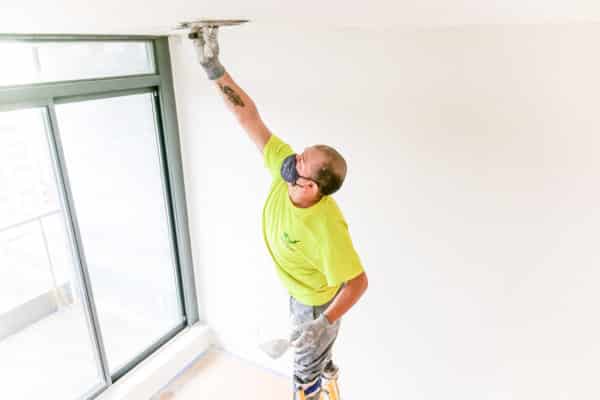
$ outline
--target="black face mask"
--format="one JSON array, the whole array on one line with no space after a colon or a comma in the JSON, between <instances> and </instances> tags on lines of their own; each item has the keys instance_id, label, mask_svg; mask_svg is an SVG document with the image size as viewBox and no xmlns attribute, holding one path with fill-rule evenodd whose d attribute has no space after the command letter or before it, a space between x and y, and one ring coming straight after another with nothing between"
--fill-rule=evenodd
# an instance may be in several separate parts
<instances>
[{"instance_id":1,"label":"black face mask","mask_svg":"<svg viewBox=\"0 0 600 400\"><path fill-rule=\"evenodd\" d=\"M318 183L311 178L305 177L298 174L297 167L297 163L296 154L292 154L284 159L282 163L280 172L282 177L285 181L293 185L302 186L297 184L297 181L300 177L311 181L318 185Z\"/></svg>"}]
</instances>

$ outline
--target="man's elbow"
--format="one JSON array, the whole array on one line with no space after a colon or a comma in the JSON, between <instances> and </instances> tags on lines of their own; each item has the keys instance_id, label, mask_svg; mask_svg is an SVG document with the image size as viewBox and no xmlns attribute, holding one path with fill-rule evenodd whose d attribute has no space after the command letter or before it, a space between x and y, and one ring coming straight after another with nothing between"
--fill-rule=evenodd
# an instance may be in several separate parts
<instances>
[{"instance_id":1,"label":"man's elbow","mask_svg":"<svg viewBox=\"0 0 600 400\"><path fill-rule=\"evenodd\" d=\"M368 286L368 278L365 272L364 272L359 275L353 279L351 281L352 287L353 285L356 289L358 291L362 294L363 293L367 290Z\"/></svg>"},{"instance_id":2,"label":"man's elbow","mask_svg":"<svg viewBox=\"0 0 600 400\"><path fill-rule=\"evenodd\" d=\"M366 274L366 273L363 272L361 280L362 282L362 291L363 293L368 289L369 281L368 283L368 278Z\"/></svg>"}]
</instances>

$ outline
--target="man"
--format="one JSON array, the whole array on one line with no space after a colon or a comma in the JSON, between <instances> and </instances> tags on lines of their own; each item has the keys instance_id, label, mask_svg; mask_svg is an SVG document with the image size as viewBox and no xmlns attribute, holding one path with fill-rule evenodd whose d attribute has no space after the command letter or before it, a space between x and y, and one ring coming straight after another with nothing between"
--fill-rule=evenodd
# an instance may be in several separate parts
<instances>
[{"instance_id":1,"label":"man","mask_svg":"<svg viewBox=\"0 0 600 400\"><path fill-rule=\"evenodd\" d=\"M341 317L354 305L367 289L367 277L352 243L344 217L331 195L340 188L346 175L346 162L336 150L328 146L319 145L306 148L302 154L294 154L290 147L270 132L261 119L254 103L225 70L218 58L219 51L216 26L195 29L192 35L199 62L219 89L230 111L236 116L239 123L263 155L266 167L274 179L263 212L263 236L280 278L290 295L290 312L294 326L291 335L291 343L294 349L294 399L318 399L326 382L337 379L338 369L332 361L332 347L338 333Z\"/></svg>"}]
</instances>

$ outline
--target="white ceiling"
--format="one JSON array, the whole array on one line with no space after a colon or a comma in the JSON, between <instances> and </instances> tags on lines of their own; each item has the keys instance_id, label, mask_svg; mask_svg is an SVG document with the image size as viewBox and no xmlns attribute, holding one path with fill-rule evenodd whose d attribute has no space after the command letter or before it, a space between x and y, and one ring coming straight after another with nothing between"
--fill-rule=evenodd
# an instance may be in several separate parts
<instances>
[{"instance_id":1,"label":"white ceiling","mask_svg":"<svg viewBox=\"0 0 600 400\"><path fill-rule=\"evenodd\" d=\"M83 0L1 0L0 33L133 33L148 34L165 33L179 21L202 18L246 18L265 24L282 23L308 27L333 28L356 27L368 29L385 29L397 27L429 27L477 24L490 24L557 23L579 21L600 22L600 0L373 0L302 0L298 1L268 0L112 0L93 1Z\"/></svg>"}]
</instances>

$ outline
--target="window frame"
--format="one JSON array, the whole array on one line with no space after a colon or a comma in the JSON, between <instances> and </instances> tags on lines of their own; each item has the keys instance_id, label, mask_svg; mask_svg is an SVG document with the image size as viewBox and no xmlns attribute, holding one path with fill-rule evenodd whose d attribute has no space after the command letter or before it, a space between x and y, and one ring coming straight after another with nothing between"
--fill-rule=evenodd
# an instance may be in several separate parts
<instances>
[{"instance_id":1,"label":"window frame","mask_svg":"<svg viewBox=\"0 0 600 400\"><path fill-rule=\"evenodd\" d=\"M155 72L148 74L26 84L0 87L0 111L37 107L46 109L48 133L54 167L58 174L58 183L61 187L62 201L68 222L73 249L81 276L89 322L92 326L94 342L105 382L102 386L84 395L85 400L96 398L116 381L170 340L182 330L200 321L198 307L190 237L180 143L168 40L167 36L69 35L12 35L0 34L0 41L43 42L127 41L146 42L152 49ZM175 327L157 342L111 376L109 370L91 290L91 285L80 236L63 155L55 108L55 104L93 98L112 97L149 91L154 93L155 121L157 129L162 180L167 207L172 246L175 256L176 276L184 318L183 323Z\"/></svg>"}]
</instances>

